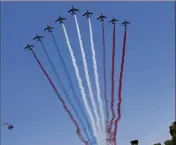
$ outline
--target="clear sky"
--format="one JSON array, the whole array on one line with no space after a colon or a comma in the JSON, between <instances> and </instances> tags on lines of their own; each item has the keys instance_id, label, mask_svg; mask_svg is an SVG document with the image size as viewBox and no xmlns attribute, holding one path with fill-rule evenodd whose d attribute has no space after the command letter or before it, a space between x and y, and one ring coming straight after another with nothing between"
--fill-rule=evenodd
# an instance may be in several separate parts
<instances>
[{"instance_id":1,"label":"clear sky","mask_svg":"<svg viewBox=\"0 0 176 145\"><path fill-rule=\"evenodd\" d=\"M35 51L49 73L56 82L56 80L39 43L31 39L37 34L45 36L44 43L61 76L71 97L71 93L53 43L51 37L48 33L43 31L46 25L50 24L55 27L54 34L60 49L72 76L78 96L81 99L73 67L70 58L61 25L53 23L59 15L66 17L65 25L67 29L78 63L83 79L84 85L86 86L79 45L77 37L76 28L73 17L66 12L73 5L81 10L77 15L88 61L88 65L90 69L91 79L93 84L93 75L88 29L88 21L81 16L87 9L94 13L92 20L93 31L98 64L101 89L101 94L103 94L102 55L102 35L100 22L95 19L102 13L108 17L105 23L107 64L108 78L108 90L110 90L110 78L112 39L112 25L107 23L113 16L121 21L126 20L132 22L128 29L127 46L123 85L122 117L119 124L117 140L118 144L128 145L132 139L138 139L141 145L150 145L157 142L162 142L170 138L168 126L174 118L174 94L175 90L174 85L174 2L76 2L3 2L1 6L1 76L1 123L6 122L12 123L15 127L11 132L4 127L1 128L1 141L2 145L74 145L82 145L75 132L75 128L53 91L30 52L23 49L27 43L32 44L36 46ZM116 79L118 82L118 77L123 35L124 28L117 24L116 35L117 33L116 42Z\"/></svg>"}]
</instances>

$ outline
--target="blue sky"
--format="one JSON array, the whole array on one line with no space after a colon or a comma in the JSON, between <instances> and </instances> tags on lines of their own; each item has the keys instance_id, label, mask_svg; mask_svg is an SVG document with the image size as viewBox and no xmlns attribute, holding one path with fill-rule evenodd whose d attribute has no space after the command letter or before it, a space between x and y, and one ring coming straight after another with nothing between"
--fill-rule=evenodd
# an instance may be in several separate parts
<instances>
[{"instance_id":1,"label":"blue sky","mask_svg":"<svg viewBox=\"0 0 176 145\"><path fill-rule=\"evenodd\" d=\"M128 30L124 78L123 85L122 119L120 120L117 139L118 144L129 144L130 140L138 139L140 144L147 145L163 141L170 138L168 130L168 125L174 118L174 21L174 2L73 2L2 2L1 13L1 37L1 100L1 122L11 122L15 127L13 131L8 131L5 127L1 128L1 141L2 145L49 145L61 145L82 144L77 136L75 132L75 128L72 123L34 59L31 53L23 49L28 42L36 46L35 51L45 67L56 83L56 80L39 43L32 40L33 36L37 33L45 36L44 43L62 78L64 83L67 87L69 94L70 91L62 68L57 56L56 50L49 34L43 31L46 25L50 24L55 27L54 34L60 49L70 71L78 96L81 98L77 84L75 75L62 29L60 25L53 23L60 14L68 19L65 23L78 63L84 84L86 85L78 40L77 37L76 28L73 17L67 13L68 9L73 5L81 10L77 15L81 30L84 46L87 56L88 64L90 71L93 88L95 88L93 81L93 74L88 29L88 21L81 15L88 9L94 13L92 20L93 31L99 71L99 75L101 87L101 94L103 94L102 67L102 40L100 22L95 19L102 13L108 17L105 24L108 79L108 90L110 90L110 78L112 39L112 26L106 22L114 16L121 21L126 20L132 22ZM116 35L116 79L118 80L123 34L124 28L117 24ZM86 87L86 94L88 92Z\"/></svg>"}]
</instances>

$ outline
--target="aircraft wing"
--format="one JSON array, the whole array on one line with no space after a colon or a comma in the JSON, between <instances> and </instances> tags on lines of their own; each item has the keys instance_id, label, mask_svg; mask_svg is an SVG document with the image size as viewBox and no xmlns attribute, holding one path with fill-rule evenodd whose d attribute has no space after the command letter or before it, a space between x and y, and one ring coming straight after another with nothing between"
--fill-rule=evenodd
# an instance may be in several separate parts
<instances>
[{"instance_id":1,"label":"aircraft wing","mask_svg":"<svg viewBox=\"0 0 176 145\"><path fill-rule=\"evenodd\" d=\"M84 13L83 16L86 16L87 14L88 13Z\"/></svg>"},{"instance_id":2,"label":"aircraft wing","mask_svg":"<svg viewBox=\"0 0 176 145\"><path fill-rule=\"evenodd\" d=\"M112 20L110 21L108 22L110 23L114 21Z\"/></svg>"},{"instance_id":3,"label":"aircraft wing","mask_svg":"<svg viewBox=\"0 0 176 145\"><path fill-rule=\"evenodd\" d=\"M93 15L93 13L89 12L90 15Z\"/></svg>"},{"instance_id":4,"label":"aircraft wing","mask_svg":"<svg viewBox=\"0 0 176 145\"><path fill-rule=\"evenodd\" d=\"M43 36L39 36L35 38L35 39L39 38L37 39L44 38L44 36Z\"/></svg>"},{"instance_id":5,"label":"aircraft wing","mask_svg":"<svg viewBox=\"0 0 176 145\"><path fill-rule=\"evenodd\" d=\"M102 15L97 18L98 19L100 19L104 17Z\"/></svg>"},{"instance_id":6,"label":"aircraft wing","mask_svg":"<svg viewBox=\"0 0 176 145\"><path fill-rule=\"evenodd\" d=\"M71 8L68 12L69 13L73 11Z\"/></svg>"},{"instance_id":7,"label":"aircraft wing","mask_svg":"<svg viewBox=\"0 0 176 145\"><path fill-rule=\"evenodd\" d=\"M121 25L128 24L129 24L131 23L126 21L122 23L121 24Z\"/></svg>"}]
</instances>

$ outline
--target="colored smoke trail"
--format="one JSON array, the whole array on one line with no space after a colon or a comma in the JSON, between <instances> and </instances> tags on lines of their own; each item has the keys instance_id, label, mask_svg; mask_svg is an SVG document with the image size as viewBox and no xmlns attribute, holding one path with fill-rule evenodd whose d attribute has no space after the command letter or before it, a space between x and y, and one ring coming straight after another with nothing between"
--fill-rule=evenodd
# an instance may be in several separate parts
<instances>
[{"instance_id":1,"label":"colored smoke trail","mask_svg":"<svg viewBox=\"0 0 176 145\"><path fill-rule=\"evenodd\" d=\"M85 75L86 79L89 92L90 97L93 107L93 111L97 121L96 123L97 127L97 130L100 136L101 127L100 129L100 120L97 109L94 98L92 89L91 84L90 77L89 75L87 63L85 54L82 41L81 36L80 30L78 22L77 17L78 16L74 15L76 27L79 41L81 51L83 63Z\"/></svg>"},{"instance_id":2,"label":"colored smoke trail","mask_svg":"<svg viewBox=\"0 0 176 145\"><path fill-rule=\"evenodd\" d=\"M40 42L43 48L45 54L53 70L59 84L61 88L62 91L63 89L63 92L66 97L66 100L67 98L69 104L73 110L74 114L75 112L76 117L79 121L82 127L85 128L83 121L78 112L74 106L67 92L65 87L64 86L58 73L52 61L51 62L51 58L50 58L45 46L44 45L42 41L40 39ZM84 132L87 138L88 138L88 135L87 130L84 130ZM52 32L51 33L52 35Z\"/></svg>"},{"instance_id":3,"label":"colored smoke trail","mask_svg":"<svg viewBox=\"0 0 176 145\"><path fill-rule=\"evenodd\" d=\"M126 43L126 35L127 31L125 26L124 38L123 43L122 54L121 63L120 74L119 81L118 96L118 102L117 106L118 106L117 110L118 116L114 123L115 124L114 133L114 139L115 145L116 145L116 138L118 123L121 118L121 110L122 94L122 82L123 78L124 64L125 59Z\"/></svg>"},{"instance_id":4,"label":"colored smoke trail","mask_svg":"<svg viewBox=\"0 0 176 145\"><path fill-rule=\"evenodd\" d=\"M86 136L90 139L88 140L91 140L88 136L86 128L84 124L85 123L88 128L89 131L92 137L92 130L90 124L87 119L86 114L85 114L81 105L81 103L79 99L77 97L76 93L74 89L74 86L71 79L68 71L66 67L66 65L62 56L59 49L57 44L56 41L56 40L52 32L51 31L51 35L55 46L58 54L61 61L62 66L64 69L66 75L69 82L69 85L72 91L74 99L75 100L77 104L79 109L82 116L83 117L79 117L79 119L82 125L85 129L84 128Z\"/></svg>"},{"instance_id":5,"label":"colored smoke trail","mask_svg":"<svg viewBox=\"0 0 176 145\"><path fill-rule=\"evenodd\" d=\"M57 96L61 102L64 108L68 114L70 118L73 122L76 128L77 135L78 135L82 142L86 145L88 145L87 141L85 141L81 133L79 126L77 122L74 118L70 111L67 107L64 101L57 90L55 86L50 77L42 65L40 61L32 49L30 49L33 55L40 67L50 83Z\"/></svg>"},{"instance_id":6,"label":"colored smoke trail","mask_svg":"<svg viewBox=\"0 0 176 145\"><path fill-rule=\"evenodd\" d=\"M114 81L115 67L115 42L116 38L115 33L115 23L113 26L113 39L112 54L112 68L111 81L112 85L110 86L112 87L111 90L111 104L112 118L110 122L110 126L109 131L111 134L112 137L112 125L115 117L114 106Z\"/></svg>"},{"instance_id":7,"label":"colored smoke trail","mask_svg":"<svg viewBox=\"0 0 176 145\"><path fill-rule=\"evenodd\" d=\"M99 143L98 136L96 129L94 118L90 108L88 102L86 98L86 94L85 93L84 88L81 77L80 76L79 70L78 68L74 54L74 53L70 44L70 43L66 29L65 25L62 23L64 33L65 37L68 47L72 61L75 71L77 80L79 85L80 90L84 104L87 112L90 118L93 132L94 135L97 139L97 144L100 145Z\"/></svg>"},{"instance_id":8,"label":"colored smoke trail","mask_svg":"<svg viewBox=\"0 0 176 145\"><path fill-rule=\"evenodd\" d=\"M98 101L100 112L102 123L102 130L104 131L101 131L104 137L102 140L104 141L102 142L105 142L107 137L106 136L105 118L104 116L103 105L100 95L101 97L100 90L99 80L97 66L96 58L96 54L94 46L93 35L91 21L89 17L88 19L89 27L90 37L91 49L92 53L92 57L94 72L95 81L97 93Z\"/></svg>"},{"instance_id":9,"label":"colored smoke trail","mask_svg":"<svg viewBox=\"0 0 176 145\"><path fill-rule=\"evenodd\" d=\"M105 45L105 38L104 25L104 21L102 21L102 37L103 41L102 39L103 43L103 65L104 79L104 96L106 107L106 132L108 132L108 125L109 115L108 106L107 93L107 89L106 74L106 60Z\"/></svg>"}]
</instances>

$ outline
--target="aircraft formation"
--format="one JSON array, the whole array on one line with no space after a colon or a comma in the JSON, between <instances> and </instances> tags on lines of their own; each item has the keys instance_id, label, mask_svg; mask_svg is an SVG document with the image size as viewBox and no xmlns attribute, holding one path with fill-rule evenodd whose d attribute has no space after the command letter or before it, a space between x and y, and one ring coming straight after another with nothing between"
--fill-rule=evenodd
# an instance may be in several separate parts
<instances>
[{"instance_id":1,"label":"aircraft formation","mask_svg":"<svg viewBox=\"0 0 176 145\"><path fill-rule=\"evenodd\" d=\"M107 116L106 123L102 123L103 128L100 127L100 124L96 123L95 127L92 125L92 130L90 129L91 127L89 127L90 131L89 133L94 135L92 136L97 139L97 144L95 145L116 145L116 143L117 123L120 118L119 119L115 119L115 113L114 115L114 119L113 117L111 122ZM26 49L31 51L47 78L54 90L56 94L62 103L65 109L74 123L77 129L77 133L82 142L83 142L87 145L93 145L90 142L85 140L84 137L81 132L78 124L79 124L71 113L69 109L67 109L66 105L61 97L58 92L51 79L45 70L37 57L32 49L34 45L27 44L25 48ZM97 66L95 53L94 46L91 21L90 19L93 14L93 13L87 10L86 11L82 16L86 18L88 20L89 24L89 29L91 46L92 54L92 58L94 62L94 75L97 80L96 84L97 93L98 91L98 73L96 77ZM61 24L63 29L67 44L70 55L72 59L73 67L74 65L75 72L78 72L76 64L75 64L73 51L70 45L68 35L64 23L67 19L59 15L59 16L55 21L55 23L57 23ZM84 49L81 43L81 36L77 20L76 13L80 11L76 8L72 7L68 12L69 14L73 15L75 19L75 23L77 27L78 39L79 39L82 56L83 62L85 66L84 70L87 74L85 72L85 76L89 75L87 70L85 69L87 64L86 63L86 58L84 58L85 54ZM112 56L113 60L112 65L116 64L115 63L115 24L120 21L118 20L114 17L108 22L114 26L113 29L113 45ZM45 37L40 35L36 34L36 36L32 39L40 42L47 57L50 63L50 64L55 72L56 77L57 76L57 72L48 55L45 47L42 40ZM125 54L126 34L127 29L126 31L127 25L131 23L126 20L120 24L125 28L123 44L123 51L122 60L124 60ZM54 27L47 25L44 29L44 30L52 35L53 42L55 43L55 46L58 50L56 41L54 36L52 32L53 32ZM86 95L85 98L81 97L83 98L85 108L88 110L87 113L89 116L91 124L94 124L94 117L91 121L91 117L92 115L90 111L89 113L88 107L90 106L86 106ZM96 19L103 23L105 19L107 19L108 18L101 13L102 14L98 17ZM83 87L79 81L81 79L78 73L76 73L77 80L78 80L79 88L82 92L85 90L81 90ZM103 47L103 54L105 54L104 35L104 25L102 25ZM114 97L112 93L111 104L112 109L113 107L112 103L113 105ZM119 85L121 86L122 84L122 77L123 69L121 71L121 80ZM100 117L102 120L102 122L106 122L102 119L104 114L104 112L101 114L100 112ZM61 58L61 55L58 49L59 58L60 56L61 61L63 61L63 58ZM92 112L97 113L95 107L96 107L96 104ZM86 80L88 85L90 83L87 76ZM121 93L118 97L118 100L122 101L121 100ZM105 65L105 60L104 63L104 75L106 70ZM114 79L112 79L112 85L110 86L114 86ZM115 126L114 132L112 127L114 122ZM114 66L112 66L112 72L115 72L114 71ZM118 115L121 116L119 109L118 111ZM122 61L122 67L120 68L123 68L123 65L124 61ZM101 100L99 100L99 104L102 104ZM119 103L118 106L120 108L121 103ZM82 127L83 125L85 123L80 123ZM106 109L107 113L108 111L108 106ZM74 115L78 118L79 118L78 115ZM104 83L105 81L106 75L104 78ZM88 137L89 139L89 135L84 135ZM113 88L111 92L114 92ZM81 94L81 96L84 96L84 94ZM93 99L92 102L96 102ZM100 108L104 108L101 105ZM105 143L106 140L109 143ZM123 87L118 87L121 89ZM88 120L85 116L84 118ZM98 128L96 129L94 131L94 128ZM99 96L100 98L100 94L99 92ZM98 118L99 118L98 114L97 114ZM65 66L65 64L62 65ZM91 94L90 91L89 94ZM106 98L105 101L107 101ZM114 73L111 74L113 75ZM113 78L112 76L110 77ZM100 87L99 90L100 92ZM82 119L77 119L80 120ZM87 125L88 127L88 122Z\"/></svg>"},{"instance_id":2,"label":"aircraft formation","mask_svg":"<svg viewBox=\"0 0 176 145\"><path fill-rule=\"evenodd\" d=\"M72 14L70 15L75 15L77 11L78 12L79 11L76 7L75 9L72 5L72 8L67 12L70 13ZM61 24L65 22L63 21L67 19L66 18L59 16L59 18L54 22L59 22L59 24ZM88 11L88 10L82 15L85 16L87 17L85 18L90 18L90 15L93 15L93 13ZM53 31L51 30L55 28L48 25L47 26L44 30L44 31L53 32ZM101 13L101 14L97 19L97 20L104 21L105 18L108 18L105 16ZM32 39L35 40L40 41L42 37L43 38L44 38L43 36L39 36L38 34ZM109 21L109 23L116 24L116 22L120 21L118 20L113 17L112 20ZM128 23L129 24L131 23L129 22L125 20L125 21L120 24L123 25L125 27L127 27ZM28 45L24 48L27 49L34 47L33 45L26 44Z\"/></svg>"},{"instance_id":3,"label":"aircraft formation","mask_svg":"<svg viewBox=\"0 0 176 145\"><path fill-rule=\"evenodd\" d=\"M72 6L72 8L67 12L71 14L71 15L75 15L77 11L78 13L79 11L79 9L75 8ZM59 22L59 24L65 23L63 22L67 19L66 18L59 16L57 20L54 22ZM89 18L90 18L91 15L93 15L93 13L88 11L88 9L83 15L84 17ZM53 32L53 31L51 30L55 28L48 25L47 26L44 30L44 31ZM97 20L104 21L105 18L108 18L102 14L97 18ZM43 36L39 36L38 34L32 39L35 40L40 41L42 37L43 38L44 38ZM116 24L116 22L120 21L118 20L113 17L112 20L109 21L109 23ZM125 20L125 21L120 24L123 25L125 27L127 27L128 23L129 24L131 23L129 22ZM30 45L28 45L24 48L26 49L27 48L31 48Z\"/></svg>"}]
</instances>

